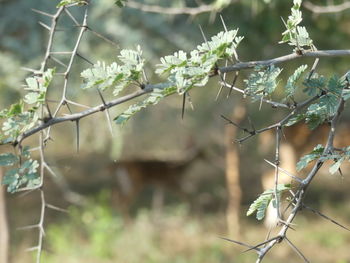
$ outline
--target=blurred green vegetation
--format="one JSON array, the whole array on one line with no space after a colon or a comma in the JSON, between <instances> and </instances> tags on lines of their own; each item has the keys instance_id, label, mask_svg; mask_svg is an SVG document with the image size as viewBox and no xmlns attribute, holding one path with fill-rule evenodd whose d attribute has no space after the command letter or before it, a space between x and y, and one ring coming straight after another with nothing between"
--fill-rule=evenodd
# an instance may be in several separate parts
<instances>
[{"instance_id":1,"label":"blurred green vegetation","mask_svg":"<svg viewBox=\"0 0 350 263\"><path fill-rule=\"evenodd\" d=\"M225 215L226 195L224 173L224 148L223 131L225 124L220 115L230 116L234 105L239 101L248 101L234 95L227 98L227 90L215 102L215 97L219 88L215 80L211 80L207 87L190 92L195 110L186 110L185 119L181 120L182 97L173 97L157 106L141 112L123 128L114 127L116 136L111 138L102 114L81 121L81 145L80 156L76 156L74 145L76 132L71 124L59 125L53 132L54 141L48 145L47 152L50 163L68 179L74 190L95 199L82 208L76 206L69 208L69 215L48 213L44 262L119 262L124 263L143 262L147 263L166 262L174 263L193 262L253 262L255 255L241 252L237 247L218 238L225 235ZM159 57L181 50L189 51L203 41L198 27L200 23L208 37L223 29L219 18L213 14L202 14L193 18L185 15L174 16L146 13L130 8L118 9L111 0L92 1L89 23L92 29L115 41L119 47L108 44L89 32L85 37L80 52L94 62L101 60L111 63L120 49L133 47L140 43L148 63L147 73L152 82L162 81L153 72L152 65L159 63ZM121 215L107 202L111 181L102 176L103 166L117 159L135 159L147 156L169 159L185 155L186 143L192 137L197 148L204 149L209 158L197 165L186 175L195 190L191 195L194 205L184 204L177 200L166 208L160 222L154 222L148 206L141 203L151 199L152 191L144 191L134 210L134 222L125 227ZM53 13L55 9L55 1L39 0L0 0L0 108L6 107L17 100L23 92L21 85L28 74L20 66L37 68L43 56L47 40L47 31L38 25L38 20L48 23L48 19L29 10L34 8ZM229 28L239 28L239 33L245 37L239 50L240 60L245 61L270 58L292 52L290 46L277 44L284 29L280 17L287 17L290 11L291 1L270 1L242 0L226 8L221 13ZM324 221L311 220L307 217L300 217L300 228L291 237L314 262L350 262L350 254L347 248L350 241L347 233ZM303 14L304 23L318 49L337 49L348 48L350 11L332 15L315 15L306 10ZM310 189L308 200L315 206L327 209L348 222L350 217L350 207L343 203L349 197L348 184L349 178L341 179L337 176L320 178L315 188ZM257 139L253 139L240 147L242 172L243 203L247 206L261 191L260 176L266 167L258 163ZM38 213L36 197L27 196L23 199L10 200L10 220L12 229L36 220ZM69 98L90 105L100 103L100 99L94 92L81 92L79 73L90 65L77 58L69 84ZM30 255L19 252L33 242L36 237L32 232L24 238L22 232L12 231L13 249L12 254L13 262L30 262ZM247 106L250 118L257 127L272 123L280 114L274 114L270 107L264 105L259 112L259 104L255 103ZM317 71L328 76L334 72L340 75L348 70L348 58L322 59ZM69 50L74 42L77 32L70 22L64 22L59 26L69 30L57 33L55 50ZM252 220L243 218L246 242L260 242L265 236L265 229ZM265 262L295 262L299 260L289 247L274 250ZM49 202L67 206L56 186L48 179ZM302 62L294 61L283 70L282 77L288 76ZM165 1L172 6L188 5L195 6L195 0ZM50 99L56 99L60 92L60 85L58 80L49 94ZM236 86L242 87L242 81L250 72L243 71ZM111 117L122 111L125 106L111 109ZM72 13L80 19L82 14L75 8ZM148 4L158 4L162 1L148 0ZM108 189L102 196L98 194L102 188ZM200 205L202 200L209 200L209 205ZM318 4L327 4L325 1L313 1ZM310 67L314 60L306 59ZM250 125L247 120L243 125Z\"/></svg>"},{"instance_id":2,"label":"blurred green vegetation","mask_svg":"<svg viewBox=\"0 0 350 263\"><path fill-rule=\"evenodd\" d=\"M94 201L90 201L83 210L76 207L70 207L68 217L60 222L50 225L47 229L47 247L43 260L48 263L65 262L69 263L78 262L95 262L136 263L140 262L151 263L163 262L176 263L188 262L195 263L228 262L253 262L255 257L253 252L242 253L242 248L219 238L224 237L223 214L212 215L201 218L193 217L187 205L177 205L168 207L164 215L155 219L148 210L139 210L133 223L129 225L122 225L121 216L112 211L108 204L108 192L104 191ZM296 231L290 235L290 239L310 258L317 262L349 262L350 256L346 247L350 240L350 235L325 221L316 221L302 215L297 221ZM276 247L267 257L266 262L270 263L283 261L287 263L300 261L289 246ZM257 235L263 236L265 230L252 222L244 223L244 233L243 237L245 242L258 242Z\"/></svg>"}]
</instances>

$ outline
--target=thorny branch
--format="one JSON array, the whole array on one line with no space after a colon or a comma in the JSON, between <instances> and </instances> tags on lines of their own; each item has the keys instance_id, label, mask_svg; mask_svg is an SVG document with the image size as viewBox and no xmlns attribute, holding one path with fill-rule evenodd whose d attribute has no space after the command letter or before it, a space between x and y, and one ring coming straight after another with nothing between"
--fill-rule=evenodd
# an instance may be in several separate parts
<instances>
[{"instance_id":1,"label":"thorny branch","mask_svg":"<svg viewBox=\"0 0 350 263\"><path fill-rule=\"evenodd\" d=\"M282 227L280 231L277 235L280 238L272 241L263 249L258 258L257 263L261 261L268 251L275 245L280 242L285 238L290 225L293 221L298 212L302 209L303 205L302 202L305 196L306 191L310 184L312 180L315 176L324 163L326 161L322 157L332 151L334 138L337 124L340 116L344 108L344 100L341 98L338 105L336 113L332 119L329 133L327 141L326 146L321 157L318 159L313 168L302 182L300 185L298 190L295 195L296 197L295 201L295 205L285 223Z\"/></svg>"},{"instance_id":2,"label":"thorny branch","mask_svg":"<svg viewBox=\"0 0 350 263\"><path fill-rule=\"evenodd\" d=\"M76 55L88 61L89 61L79 54L78 49L84 33L88 30L99 37L107 41L107 39L98 33L91 30L87 24L87 8L86 8L82 24L69 12L68 7L60 7L54 15L38 10L32 10L46 16L51 17L51 26L45 26L49 31L49 38L45 55L39 70L28 69L36 75L41 75L45 71L49 58L62 65L63 64L54 55L70 54L69 64L65 65L66 71L62 74L64 78L62 97L50 119L41 123L32 129L21 134L12 144L20 146L24 139L39 132L40 170L40 184L35 189L39 190L41 201L41 210L39 223L33 226L24 227L23 229L35 228L39 229L38 245L29 250L36 250L37 254L36 263L40 262L44 234L44 226L45 212L46 208L54 208L54 206L47 204L43 189L44 177L45 169L52 173L52 170L45 161L44 154L45 143L50 137L50 128L56 124L68 121L73 121L77 123L77 130L79 130L79 120L90 115L107 110L110 108L133 99L151 92L156 88L163 88L168 87L170 83L145 84L144 88L119 98L107 102L101 97L103 103L94 107L90 107L68 100L66 96L67 92L69 75ZM255 250L258 254L257 263L261 262L264 257L272 247L284 240L307 262L307 260L300 251L287 237L287 232L295 217L300 210L304 207L303 201L307 189L315 176L325 161L321 156L317 161L312 169L304 180L294 176L300 184L294 196L293 203L294 206L287 219L282 225L280 231L276 236L265 241L255 246L251 246L237 241L226 239L230 241L247 247L251 250ZM294 53L266 60L243 62L238 61L232 65L218 68L218 71L210 77L231 72L237 72L241 70L253 68L257 66L264 66L273 65L290 61L295 59L309 57L317 58L325 57L350 56L350 50L318 50L316 51L304 51L301 53ZM281 127L287 123L296 113L320 97L315 96L305 101L291 106L281 103L265 99L263 101L275 107L281 107L290 109L292 111L280 121L267 127L257 130L244 129L249 133L247 136L237 140L240 143L255 135L271 129L276 129L276 158L274 166L275 168L275 186L274 193L278 208L277 186L278 182L279 171L284 171L279 166L279 147L281 136ZM79 34L72 51L65 52L52 52L52 48L54 35L57 30L57 22L63 12L65 12L75 25L80 28ZM169 14L183 14L196 15L205 12L209 12L213 11L213 5L202 5L197 7L173 8L168 8L157 6L149 6L132 1L128 1L128 7L137 8L143 11L164 13ZM344 107L344 100L340 99L336 113L332 119L330 130L323 156L332 151L336 125ZM70 104L79 105L88 109L77 113L71 113L64 116L58 116L61 107ZM226 83L223 77L221 85L238 92L244 94L244 91L235 87L231 84ZM313 6L313 11L321 13L318 9ZM305 7L310 6L311 3L305 2ZM32 188L21 190L34 190ZM347 5L344 3L342 8ZM333 11L336 10L333 6Z\"/></svg>"},{"instance_id":3,"label":"thorny branch","mask_svg":"<svg viewBox=\"0 0 350 263\"><path fill-rule=\"evenodd\" d=\"M154 88L165 88L172 84L165 82L164 83L150 84L146 84L144 89L135 92L97 106L88 109L79 113L70 114L63 117L54 117L46 122L40 124L34 128L21 134L13 144L21 143L24 139L42 130L59 123L67 121L74 121L83 118L92 114L112 107L146 94L152 92ZM220 67L218 71L223 73L239 71L245 69L253 68L260 65L263 66L272 65L289 61L295 59L306 57L323 57L346 56L350 56L350 50L320 50L316 51L305 51L302 55L294 53L271 59L258 61L242 62L237 63L231 66L224 67ZM294 110L280 122L260 130L256 130L257 134L284 124L301 109L318 98L318 96L316 96L296 106ZM285 107L286 105L279 103L266 100L265 101L277 107ZM239 140L240 143L254 135L251 134ZM231 84L224 84L224 86L231 88ZM232 87L235 91L240 89ZM211 77L215 76L219 73L209 76Z\"/></svg>"},{"instance_id":4,"label":"thorny branch","mask_svg":"<svg viewBox=\"0 0 350 263\"><path fill-rule=\"evenodd\" d=\"M59 19L63 13L65 11L75 24L79 22L71 15L67 7L60 7L55 14L52 15L39 10L33 9L33 11L45 16L51 17L51 26L45 26L49 31L49 35L47 47L43 61L39 70L27 69L30 71L39 76L43 74L46 69L47 64L50 59L67 68L64 74L64 81L62 98L57 107L54 114L51 117L51 113L48 107L47 100L40 110L41 114L40 118L44 120L44 110L46 106L50 114L50 119L55 118L60 108L69 102L66 98L68 78L74 59L77 54L79 45L81 41L83 34L87 29L87 9L86 7L83 23L74 48L72 52L66 52L71 55L68 66L66 65L52 55L57 54L62 54L59 52L52 52L54 34L57 32L57 24ZM38 190L40 194L41 208L39 223L33 226L23 227L22 229L38 228L38 242L36 246L27 250L32 251L37 251L36 262L40 263L43 243L43 239L45 234L44 230L45 214L46 208L49 207L55 209L57 208L55 206L47 204L43 187L45 170L48 170L50 174L54 174L52 170L45 160L44 150L45 148L45 141L49 138L50 128L46 133L46 138L45 135L45 130L41 129L39 139L39 145L38 149L40 154L40 184L34 188L23 188L21 191L31 190L29 191ZM19 147L21 147L21 141L19 141ZM71 195L71 190L67 192Z\"/></svg>"},{"instance_id":5,"label":"thorny branch","mask_svg":"<svg viewBox=\"0 0 350 263\"><path fill-rule=\"evenodd\" d=\"M280 221L282 224L281 229L275 237L271 238L269 242L265 242L253 247L257 252L258 256L256 263L260 263L268 252L277 244L285 240L293 249L305 262L309 262L305 256L301 252L287 237L287 232L298 212L304 208L308 208L303 203L307 189L310 185L313 179L326 160L323 157L330 153L334 150L333 145L337 124L341 114L343 112L345 101L340 97L335 115L332 117L331 122L330 129L325 147L321 157L317 160L312 169L306 177L306 178L302 180L288 173L278 166L279 159L278 155L279 139L280 139L278 129L279 127L283 126L283 121L278 122L278 123L257 131L257 133L270 129L277 128L276 141L276 164L268 162L275 167L276 171L280 170L287 174L300 183L292 201L294 206L286 221ZM326 216L316 211L316 214L320 215L324 218L347 230L347 228ZM276 189L278 181L278 172L275 173L275 196L277 193ZM304 101L304 106L310 102ZM289 114L284 120L288 119ZM246 137L254 136L253 134ZM309 209L314 212L316 210ZM263 247L260 247L265 244L267 244ZM316 98L310 98L313 100Z\"/></svg>"}]
</instances>

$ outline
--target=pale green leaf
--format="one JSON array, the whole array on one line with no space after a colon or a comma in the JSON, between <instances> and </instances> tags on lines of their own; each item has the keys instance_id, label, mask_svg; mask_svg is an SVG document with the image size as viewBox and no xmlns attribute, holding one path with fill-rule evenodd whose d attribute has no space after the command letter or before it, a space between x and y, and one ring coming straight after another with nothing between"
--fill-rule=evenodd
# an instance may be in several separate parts
<instances>
[{"instance_id":1,"label":"pale green leaf","mask_svg":"<svg viewBox=\"0 0 350 263\"><path fill-rule=\"evenodd\" d=\"M330 166L329 171L331 174L335 174L340 168L341 165L344 160L344 158L341 158L339 159L334 163Z\"/></svg>"},{"instance_id":2,"label":"pale green leaf","mask_svg":"<svg viewBox=\"0 0 350 263\"><path fill-rule=\"evenodd\" d=\"M0 166L11 166L17 163L19 160L17 156L11 153L3 153L5 154L0 154Z\"/></svg>"},{"instance_id":3,"label":"pale green leaf","mask_svg":"<svg viewBox=\"0 0 350 263\"><path fill-rule=\"evenodd\" d=\"M303 156L297 164L297 171L299 171L303 169L311 162L321 157L322 153L323 155L324 147L320 144L316 146L311 153L308 154Z\"/></svg>"}]
</instances>

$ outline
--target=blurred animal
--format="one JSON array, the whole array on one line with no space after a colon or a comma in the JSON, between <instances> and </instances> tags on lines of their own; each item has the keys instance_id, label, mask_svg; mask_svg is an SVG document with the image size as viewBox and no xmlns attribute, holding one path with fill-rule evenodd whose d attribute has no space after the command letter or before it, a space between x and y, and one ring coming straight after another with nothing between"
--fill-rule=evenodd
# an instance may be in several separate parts
<instances>
[{"instance_id":1,"label":"blurred animal","mask_svg":"<svg viewBox=\"0 0 350 263\"><path fill-rule=\"evenodd\" d=\"M116 182L112 195L113 200L117 205L118 209L126 222L130 221L130 210L138 197L147 186L151 186L154 190L152 200L152 212L154 217L157 217L161 212L163 207L165 191L171 192L182 199L187 199L186 189L186 182L183 178L186 171L193 163L195 161L202 158L202 152L195 149L190 151L185 157L180 160L158 160L154 159L124 160L113 162L108 168L111 174L113 174Z\"/></svg>"}]
</instances>

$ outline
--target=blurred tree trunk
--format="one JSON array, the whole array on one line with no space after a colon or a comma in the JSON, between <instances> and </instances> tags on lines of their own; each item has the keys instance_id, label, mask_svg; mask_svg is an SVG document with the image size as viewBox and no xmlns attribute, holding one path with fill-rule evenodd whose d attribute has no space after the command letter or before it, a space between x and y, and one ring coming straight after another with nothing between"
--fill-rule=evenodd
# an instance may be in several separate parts
<instances>
[{"instance_id":1,"label":"blurred tree trunk","mask_svg":"<svg viewBox=\"0 0 350 263\"><path fill-rule=\"evenodd\" d=\"M240 222L239 218L240 212L241 195L240 178L240 171L239 160L238 145L233 141L236 137L237 133L237 127L231 124L227 124L225 128L226 161L226 178L228 194L227 221L227 225L229 236L239 237L240 233ZM235 106L231 118L234 122L238 124L244 119L245 115L245 108L241 104Z\"/></svg>"},{"instance_id":2,"label":"blurred tree trunk","mask_svg":"<svg viewBox=\"0 0 350 263\"><path fill-rule=\"evenodd\" d=\"M6 208L5 187L2 185L0 185L0 263L7 263L8 261L9 235L8 230L7 217ZM0 169L0 182L2 181L3 173L2 169Z\"/></svg>"}]
</instances>

